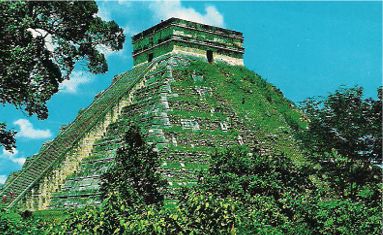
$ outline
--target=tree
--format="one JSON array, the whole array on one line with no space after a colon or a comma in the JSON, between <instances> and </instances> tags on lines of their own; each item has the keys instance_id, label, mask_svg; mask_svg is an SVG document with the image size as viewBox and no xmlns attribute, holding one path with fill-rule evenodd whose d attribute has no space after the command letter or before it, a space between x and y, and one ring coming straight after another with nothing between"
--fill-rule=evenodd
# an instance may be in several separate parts
<instances>
[{"instance_id":1,"label":"tree","mask_svg":"<svg viewBox=\"0 0 383 235\"><path fill-rule=\"evenodd\" d=\"M209 170L200 176L200 181L197 187L201 190L212 194L219 198L230 199L234 199L238 204L239 209L236 211L236 215L239 219L237 226L241 234L304 234L306 227L304 223L297 222L297 217L293 207L290 209L285 205L286 197L294 198L296 200L313 187L309 179L310 167L304 164L298 166L284 154L261 154L258 150L250 151L243 147L236 147L215 153L211 159L211 164Z\"/></svg>"},{"instance_id":2,"label":"tree","mask_svg":"<svg viewBox=\"0 0 383 235\"><path fill-rule=\"evenodd\" d=\"M0 123L0 143L4 146L6 150L11 151L16 147L15 145L15 141L14 137L15 133L14 131L10 131L6 130L6 124L4 123Z\"/></svg>"},{"instance_id":3,"label":"tree","mask_svg":"<svg viewBox=\"0 0 383 235\"><path fill-rule=\"evenodd\" d=\"M101 190L105 199L112 194L117 193L126 200L128 205L145 205L156 204L161 205L164 199L163 190L167 182L163 180L161 174L157 171L160 165L160 161L157 153L153 151L153 146L146 145L140 133L139 129L135 126L131 126L126 134L125 141L125 145L118 149L114 165L101 177Z\"/></svg>"},{"instance_id":4,"label":"tree","mask_svg":"<svg viewBox=\"0 0 383 235\"><path fill-rule=\"evenodd\" d=\"M343 88L339 89L325 98L317 99L310 98L304 102L302 107L310 121L308 130L303 136L303 140L314 152L310 157L312 161L319 163L317 174L320 179L327 182L327 186L322 190L325 195L332 194L331 197L346 198L356 201L362 201L372 206L378 206L381 198L381 169L375 164L382 161L382 86L378 90L378 99L367 98L363 98L363 90L360 86L347 89Z\"/></svg>"},{"instance_id":5,"label":"tree","mask_svg":"<svg viewBox=\"0 0 383 235\"><path fill-rule=\"evenodd\" d=\"M241 199L241 200L249 196L260 195L278 198L286 191L300 191L310 186L308 178L308 167L302 166L299 167L294 164L293 161L283 154L276 154L272 155L260 154L257 150L249 151L245 148L241 147L237 147L218 152L211 157L211 165L207 174L202 175L200 185L203 189L217 194L224 197L228 196Z\"/></svg>"},{"instance_id":6,"label":"tree","mask_svg":"<svg viewBox=\"0 0 383 235\"><path fill-rule=\"evenodd\" d=\"M382 195L381 168L373 164L368 164L364 161L359 159L355 160L340 154L335 150L329 153L326 152L320 155L314 154L311 156L312 160L320 164L316 172L318 179L324 183L322 187L318 188L318 193L325 197L349 199L353 201L363 202L371 206L380 206L381 204Z\"/></svg>"},{"instance_id":7,"label":"tree","mask_svg":"<svg viewBox=\"0 0 383 235\"><path fill-rule=\"evenodd\" d=\"M30 1L0 2L0 103L4 104L8 103L18 108L22 108L30 115L36 115L40 119L46 119L49 113L46 104L52 95L58 92L59 84L70 77L77 61L88 61L87 67L91 73L104 73L109 69L101 49L118 50L122 48L125 37L121 28L113 21L106 22L96 15L98 8L94 1L81 2L75 1L44 2ZM3 123L0 127L0 143L9 150L14 142L12 132L6 131Z\"/></svg>"},{"instance_id":8,"label":"tree","mask_svg":"<svg viewBox=\"0 0 383 235\"><path fill-rule=\"evenodd\" d=\"M359 159L366 161L381 162L382 154L382 87L378 88L378 99L375 100L371 98L363 99L363 89L358 87L347 89L342 88L329 95L327 98L316 99L310 98L305 101L302 105L303 110L310 120L309 129L306 133L304 140L311 148L320 153L329 152L335 149L342 155L346 156L354 160Z\"/></svg>"},{"instance_id":9,"label":"tree","mask_svg":"<svg viewBox=\"0 0 383 235\"><path fill-rule=\"evenodd\" d=\"M335 152L324 154L321 159L332 159L324 162L318 167L317 158L308 157L306 162L301 162L297 164L284 154L261 154L257 151L250 152L244 148L230 148L212 155L210 169L202 175L197 188L203 192L212 194L216 198L235 201L238 209L235 210L236 222L235 226L240 234L362 234L379 234L381 225L381 191L382 185L378 183L380 179L377 168L362 168L361 160L356 160L350 165L351 159L340 155ZM191 191L187 191L186 195L191 195Z\"/></svg>"},{"instance_id":10,"label":"tree","mask_svg":"<svg viewBox=\"0 0 383 235\"><path fill-rule=\"evenodd\" d=\"M156 227L162 229L161 224L162 222L158 216L162 216L167 213L160 212L161 206L164 200L163 189L167 183L158 171L160 164L159 158L157 153L153 151L153 146L146 145L137 126L132 125L125 135L125 140L123 145L117 150L117 154L113 164L106 173L101 176L101 190L103 202L97 207L89 207L80 211L76 211L67 219L63 221L61 225L52 224L50 234L66 234L70 232L75 234L80 233L103 234L158 234L151 231ZM158 217L151 221L146 221L150 215ZM144 224L152 223L152 226L144 226Z\"/></svg>"}]
</instances>

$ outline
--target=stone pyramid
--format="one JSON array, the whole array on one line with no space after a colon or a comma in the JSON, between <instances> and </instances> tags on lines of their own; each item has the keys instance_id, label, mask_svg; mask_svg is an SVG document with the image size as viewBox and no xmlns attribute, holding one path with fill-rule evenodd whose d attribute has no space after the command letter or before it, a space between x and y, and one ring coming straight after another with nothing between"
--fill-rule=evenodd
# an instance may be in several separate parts
<instances>
[{"instance_id":1,"label":"stone pyramid","mask_svg":"<svg viewBox=\"0 0 383 235\"><path fill-rule=\"evenodd\" d=\"M160 155L162 163L160 170L168 181L167 196L169 200L179 188L196 184L196 176L200 170L207 170L209 158L216 150L232 145L243 145L263 151L284 152L298 161L303 158L293 132L304 125L301 115L289 101L285 99L280 91L243 66L243 38L242 33L174 18L172 18L133 36L133 49L134 69L114 78L109 88L97 95L91 105L80 113L72 123L61 130L54 140L44 145L38 154L29 158L21 170L8 179L0 195L10 195L6 203L8 207L18 206L26 209L35 210L74 207L100 203L99 192L100 177L112 164L116 151L120 147L129 123L135 123L140 127L147 142L154 144Z\"/></svg>"}]
</instances>

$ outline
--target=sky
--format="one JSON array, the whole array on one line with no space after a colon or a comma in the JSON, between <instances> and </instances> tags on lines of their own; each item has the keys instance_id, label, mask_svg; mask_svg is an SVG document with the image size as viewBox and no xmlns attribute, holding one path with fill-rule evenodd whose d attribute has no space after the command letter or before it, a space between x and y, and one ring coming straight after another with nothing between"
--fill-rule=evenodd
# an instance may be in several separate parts
<instances>
[{"instance_id":1,"label":"sky","mask_svg":"<svg viewBox=\"0 0 383 235\"><path fill-rule=\"evenodd\" d=\"M6 122L9 128L16 131L17 148L11 154L0 147L0 183L4 182L9 174L21 168L26 158L38 152L42 144L54 138L62 125L66 125L73 121L80 110L87 107L98 93L107 88L115 75L122 73L132 68L131 45L131 36L171 17L176 17L239 31L244 34L245 66L254 71L268 81L280 88L286 97L297 104L308 97L325 96L342 86L352 87L356 85L364 87L366 97L376 97L376 90L382 83L382 2L376 2L257 2L253 1L237 2L224 1L196 2L174 0L170 2L160 1L151 2L147 1L98 1L99 10L98 15L106 20L114 20L123 28L127 39L123 50L107 54L109 70L106 74L94 75L87 72L83 65L78 65L70 80L61 85L60 91L48 102L49 118L45 120L38 120L35 116L29 117L22 111L9 106L0 106L0 122Z\"/></svg>"}]
</instances>

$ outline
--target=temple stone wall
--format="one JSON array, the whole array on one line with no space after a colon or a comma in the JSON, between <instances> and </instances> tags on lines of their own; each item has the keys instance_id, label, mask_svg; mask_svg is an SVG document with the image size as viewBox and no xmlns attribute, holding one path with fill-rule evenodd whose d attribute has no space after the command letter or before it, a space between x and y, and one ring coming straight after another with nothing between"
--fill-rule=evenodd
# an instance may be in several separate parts
<instances>
[{"instance_id":1,"label":"temple stone wall","mask_svg":"<svg viewBox=\"0 0 383 235\"><path fill-rule=\"evenodd\" d=\"M243 65L243 55L244 51L243 44L243 37L242 33L226 29L205 25L198 23L175 18L171 18L156 25L132 37L133 49L133 62L135 66L152 61L152 59L170 53L181 53L206 58L207 51L211 51L216 61L220 61L235 65Z\"/></svg>"},{"instance_id":2,"label":"temple stone wall","mask_svg":"<svg viewBox=\"0 0 383 235\"><path fill-rule=\"evenodd\" d=\"M243 66L244 65L244 61L243 58L236 58L221 54L217 53L213 53L214 60L217 61L225 62L230 64L233 65Z\"/></svg>"},{"instance_id":3,"label":"temple stone wall","mask_svg":"<svg viewBox=\"0 0 383 235\"><path fill-rule=\"evenodd\" d=\"M173 45L173 50L163 55L173 54L175 55L180 54L184 54L182 55L197 57L206 61L207 61L206 50L199 49L190 47L185 47L177 45ZM244 64L243 58L237 58L229 56L215 52L213 52L213 57L214 61L219 62L224 62L233 65L243 66ZM141 63L136 65L137 66L147 62L146 61Z\"/></svg>"}]
</instances>

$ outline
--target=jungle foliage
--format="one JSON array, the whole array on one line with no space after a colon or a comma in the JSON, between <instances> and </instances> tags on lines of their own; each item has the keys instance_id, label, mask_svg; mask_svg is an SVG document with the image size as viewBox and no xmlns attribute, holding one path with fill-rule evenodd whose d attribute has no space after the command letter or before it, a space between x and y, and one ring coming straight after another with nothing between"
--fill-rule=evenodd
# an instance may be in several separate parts
<instances>
[{"instance_id":1,"label":"jungle foliage","mask_svg":"<svg viewBox=\"0 0 383 235\"><path fill-rule=\"evenodd\" d=\"M126 203L131 206L136 205L144 205L157 204L162 205L164 199L163 190L167 182L161 178L161 174L157 170L161 164L157 152L153 151L154 146L148 146L144 141L137 126L132 126L126 134L125 141L126 145L118 149L116 159L113 166L101 177L101 190L104 199L116 193L125 199Z\"/></svg>"},{"instance_id":2,"label":"jungle foliage","mask_svg":"<svg viewBox=\"0 0 383 235\"><path fill-rule=\"evenodd\" d=\"M380 169L373 164L369 165L370 171L361 173L355 169L363 168L364 162L355 162L348 164L349 159L334 150L324 155L328 161L318 161L319 156L313 156L304 164L297 165L287 156L282 153L266 154L256 149L250 151L243 147L232 147L215 153L211 159L211 167L200 175L198 187L184 188L178 195L179 202L173 207L167 207L163 195L163 187L165 182L157 172L160 160L152 148L144 143L137 128L132 127L126 136L126 143L118 152L116 164L103 178L103 194L105 199L100 206L68 211L69 216L60 220L54 219L42 220L33 216L23 219L19 213L1 212L0 227L10 233L17 230L32 234L65 234L70 231L74 234L381 234L381 203L382 185L380 181Z\"/></svg>"},{"instance_id":3,"label":"jungle foliage","mask_svg":"<svg viewBox=\"0 0 383 235\"><path fill-rule=\"evenodd\" d=\"M28 115L36 115L40 119L47 119L48 113L46 102L59 90L59 84L70 77L77 61L87 61L87 69L93 73L105 73L108 69L105 57L100 49L105 48L113 51L121 49L125 38L123 31L114 21L104 21L96 15L98 8L95 1L80 2L74 1L41 2L37 1L1 1L0 6L0 103L12 105L25 110ZM14 133L5 129L5 124L0 123L0 142L6 149L11 150L14 145Z\"/></svg>"},{"instance_id":4,"label":"jungle foliage","mask_svg":"<svg viewBox=\"0 0 383 235\"><path fill-rule=\"evenodd\" d=\"M348 157L352 160L371 161L377 163L382 161L382 93L383 89L381 86L377 92L377 99L363 97L363 87L355 87L353 88L341 88L332 93L328 97L322 98L309 98L302 103L302 109L310 121L309 126L309 130L304 136L305 144L310 146L314 150L319 153L331 152L334 148L341 154Z\"/></svg>"},{"instance_id":5,"label":"jungle foliage","mask_svg":"<svg viewBox=\"0 0 383 235\"><path fill-rule=\"evenodd\" d=\"M8 130L6 128L6 124L0 122L0 144L4 146L4 147L7 151L11 151L16 147L16 143L14 137L15 133L16 134L14 131Z\"/></svg>"}]
</instances>

